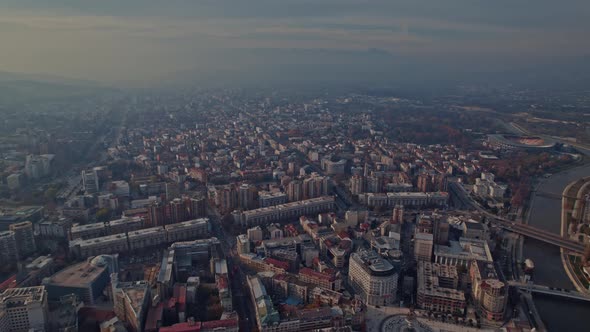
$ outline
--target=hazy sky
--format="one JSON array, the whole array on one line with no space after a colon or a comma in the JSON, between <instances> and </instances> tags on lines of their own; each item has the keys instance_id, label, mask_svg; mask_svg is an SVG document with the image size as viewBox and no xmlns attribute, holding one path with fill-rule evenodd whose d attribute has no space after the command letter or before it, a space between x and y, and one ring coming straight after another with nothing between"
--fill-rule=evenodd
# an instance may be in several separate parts
<instances>
[{"instance_id":1,"label":"hazy sky","mask_svg":"<svg viewBox=\"0 0 590 332\"><path fill-rule=\"evenodd\" d=\"M283 66L295 65L317 69L325 65L351 66L362 72L363 65L372 66L377 57L381 65L422 65L445 68L509 68L590 55L590 0L370 0L90 0L0 0L0 71L41 73L109 82L128 82L153 80L192 70L211 73L220 70L254 71L265 67L274 73Z\"/></svg>"}]
</instances>

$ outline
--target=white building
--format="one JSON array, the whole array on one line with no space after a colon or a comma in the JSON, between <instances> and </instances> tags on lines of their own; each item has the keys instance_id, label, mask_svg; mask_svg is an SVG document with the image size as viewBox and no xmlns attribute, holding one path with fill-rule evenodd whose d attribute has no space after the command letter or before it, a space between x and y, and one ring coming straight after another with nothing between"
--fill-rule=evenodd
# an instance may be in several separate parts
<instances>
[{"instance_id":1,"label":"white building","mask_svg":"<svg viewBox=\"0 0 590 332\"><path fill-rule=\"evenodd\" d=\"M371 305L390 305L394 303L396 297L398 282L398 274L392 264L382 258L372 250L362 250L351 255L349 263L349 283L355 290L365 303Z\"/></svg>"},{"instance_id":2,"label":"white building","mask_svg":"<svg viewBox=\"0 0 590 332\"><path fill-rule=\"evenodd\" d=\"M48 306L47 299L47 293L44 286L36 286L38 287L16 288L7 289L0 296L0 312L6 312L6 319L8 323L8 330L2 330L7 332L34 331L46 331L47 327Z\"/></svg>"},{"instance_id":3,"label":"white building","mask_svg":"<svg viewBox=\"0 0 590 332\"><path fill-rule=\"evenodd\" d=\"M238 254L245 254L250 252L250 242L246 234L241 234L237 236L237 248Z\"/></svg>"},{"instance_id":4,"label":"white building","mask_svg":"<svg viewBox=\"0 0 590 332\"><path fill-rule=\"evenodd\" d=\"M335 203L335 198L332 196L323 196L321 197L300 201L274 206L245 211L239 214L239 222L243 225L257 225L266 224L287 219L295 219L303 215L318 214L316 213L326 212L334 209Z\"/></svg>"},{"instance_id":5,"label":"white building","mask_svg":"<svg viewBox=\"0 0 590 332\"><path fill-rule=\"evenodd\" d=\"M370 207L382 206L383 207L393 207L398 205L419 207L427 205L446 206L448 201L448 193L444 192L432 192L428 193L420 192L392 192L388 193L368 193L359 195L359 201Z\"/></svg>"}]
</instances>

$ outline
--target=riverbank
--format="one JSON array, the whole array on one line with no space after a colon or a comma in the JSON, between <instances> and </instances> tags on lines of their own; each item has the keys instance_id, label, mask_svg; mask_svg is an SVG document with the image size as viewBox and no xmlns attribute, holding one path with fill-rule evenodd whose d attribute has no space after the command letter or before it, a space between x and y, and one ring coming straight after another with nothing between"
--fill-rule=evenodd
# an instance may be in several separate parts
<instances>
[{"instance_id":1,"label":"riverbank","mask_svg":"<svg viewBox=\"0 0 590 332\"><path fill-rule=\"evenodd\" d=\"M562 235L562 199L552 198L548 196L562 197L564 188L574 181L590 175L590 164L585 163L540 180L536 187L536 192L543 192L551 195L532 195L526 221L532 226ZM567 273L563 263L560 249L532 239L524 239L522 258L531 258L535 263L535 269L533 280L538 284L567 289L576 289ZM549 331L574 331L587 324L586 317L590 316L590 305L552 297L534 295L533 299L540 316Z\"/></svg>"},{"instance_id":2,"label":"riverbank","mask_svg":"<svg viewBox=\"0 0 590 332\"><path fill-rule=\"evenodd\" d=\"M584 190L579 186L585 187L590 180L590 176L585 178L579 179L567 185L563 192L562 198L561 229L561 236L564 237L569 238L569 234L568 229L570 221L569 219L570 213L568 206L574 206L576 200L580 196L578 192ZM561 258L565 271L570 279L576 290L582 293L589 293L589 291L577 275L574 269L575 268L569 258L569 255L562 247L561 252Z\"/></svg>"}]
</instances>

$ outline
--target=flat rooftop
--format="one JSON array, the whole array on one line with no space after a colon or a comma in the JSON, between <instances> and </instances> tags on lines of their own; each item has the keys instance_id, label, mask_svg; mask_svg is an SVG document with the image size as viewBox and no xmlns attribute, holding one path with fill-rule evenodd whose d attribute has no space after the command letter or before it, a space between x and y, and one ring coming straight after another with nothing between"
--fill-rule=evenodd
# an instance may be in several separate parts
<instances>
[{"instance_id":1,"label":"flat rooftop","mask_svg":"<svg viewBox=\"0 0 590 332\"><path fill-rule=\"evenodd\" d=\"M58 272L50 277L50 284L69 287L86 287L100 276L109 267L105 266L96 266L87 262L83 262L68 267Z\"/></svg>"},{"instance_id":2,"label":"flat rooftop","mask_svg":"<svg viewBox=\"0 0 590 332\"><path fill-rule=\"evenodd\" d=\"M122 234L117 234L106 236L85 240L79 239L70 241L70 247L73 247L77 245L81 247L81 248L93 246L98 244L102 244L119 242L126 241L126 237L124 233L120 233Z\"/></svg>"},{"instance_id":3,"label":"flat rooftop","mask_svg":"<svg viewBox=\"0 0 590 332\"><path fill-rule=\"evenodd\" d=\"M142 220L142 218L138 217L126 217L128 218L124 218L112 220L108 222L110 226L114 226L127 224L132 223L140 223Z\"/></svg>"},{"instance_id":4,"label":"flat rooftop","mask_svg":"<svg viewBox=\"0 0 590 332\"><path fill-rule=\"evenodd\" d=\"M178 223L167 225L165 226L166 230L173 230L191 227L197 225L201 225L205 226L208 224L209 220L208 218L199 218L201 219L196 219Z\"/></svg>"},{"instance_id":5,"label":"flat rooftop","mask_svg":"<svg viewBox=\"0 0 590 332\"><path fill-rule=\"evenodd\" d=\"M493 258L486 242L482 240L463 238L458 241L449 241L449 246L439 245L435 245L435 255L444 256L457 256L457 258L468 259L474 259L478 261L492 262Z\"/></svg>"},{"instance_id":6,"label":"flat rooftop","mask_svg":"<svg viewBox=\"0 0 590 332\"><path fill-rule=\"evenodd\" d=\"M276 211L293 209L315 204L319 203L323 203L334 202L335 200L333 196L323 196L320 197L299 201L267 207L261 208L245 211L242 212L246 217L251 216L255 216L260 214L271 213Z\"/></svg>"},{"instance_id":7,"label":"flat rooftop","mask_svg":"<svg viewBox=\"0 0 590 332\"><path fill-rule=\"evenodd\" d=\"M99 223L94 223L82 225L78 225L72 226L71 231L72 233L76 233L91 230L96 230L103 229L105 228L105 224L101 222L97 222Z\"/></svg>"},{"instance_id":8,"label":"flat rooftop","mask_svg":"<svg viewBox=\"0 0 590 332\"><path fill-rule=\"evenodd\" d=\"M128 232L128 236L129 240L131 240L135 238L153 235L166 232L163 226L159 226L157 227L147 228L145 229L137 230L130 232ZM126 234L122 234L123 236Z\"/></svg>"}]
</instances>

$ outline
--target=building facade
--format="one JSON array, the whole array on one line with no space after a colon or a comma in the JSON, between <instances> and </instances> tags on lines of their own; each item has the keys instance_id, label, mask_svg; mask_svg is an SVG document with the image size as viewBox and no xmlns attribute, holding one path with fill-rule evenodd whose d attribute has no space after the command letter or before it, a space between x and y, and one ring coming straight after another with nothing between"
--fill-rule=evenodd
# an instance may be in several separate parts
<instances>
[{"instance_id":1,"label":"building facade","mask_svg":"<svg viewBox=\"0 0 590 332\"><path fill-rule=\"evenodd\" d=\"M367 250L362 250L351 255L349 263L349 283L355 290L365 303L371 305L390 305L394 303L396 297L398 282L398 274L393 265L373 251Z\"/></svg>"},{"instance_id":2,"label":"building facade","mask_svg":"<svg viewBox=\"0 0 590 332\"><path fill-rule=\"evenodd\" d=\"M0 312L6 312L5 323L9 329L2 331L11 332L23 332L32 330L37 331L45 331L47 328L48 310L47 293L43 285L34 287L18 288L9 288L0 295Z\"/></svg>"},{"instance_id":3,"label":"building facade","mask_svg":"<svg viewBox=\"0 0 590 332\"><path fill-rule=\"evenodd\" d=\"M16 241L17 250L21 259L25 258L32 254L36 251L36 246L35 242L33 226L29 220L24 222L16 223L9 226L10 231L14 232L15 241Z\"/></svg>"}]
</instances>

